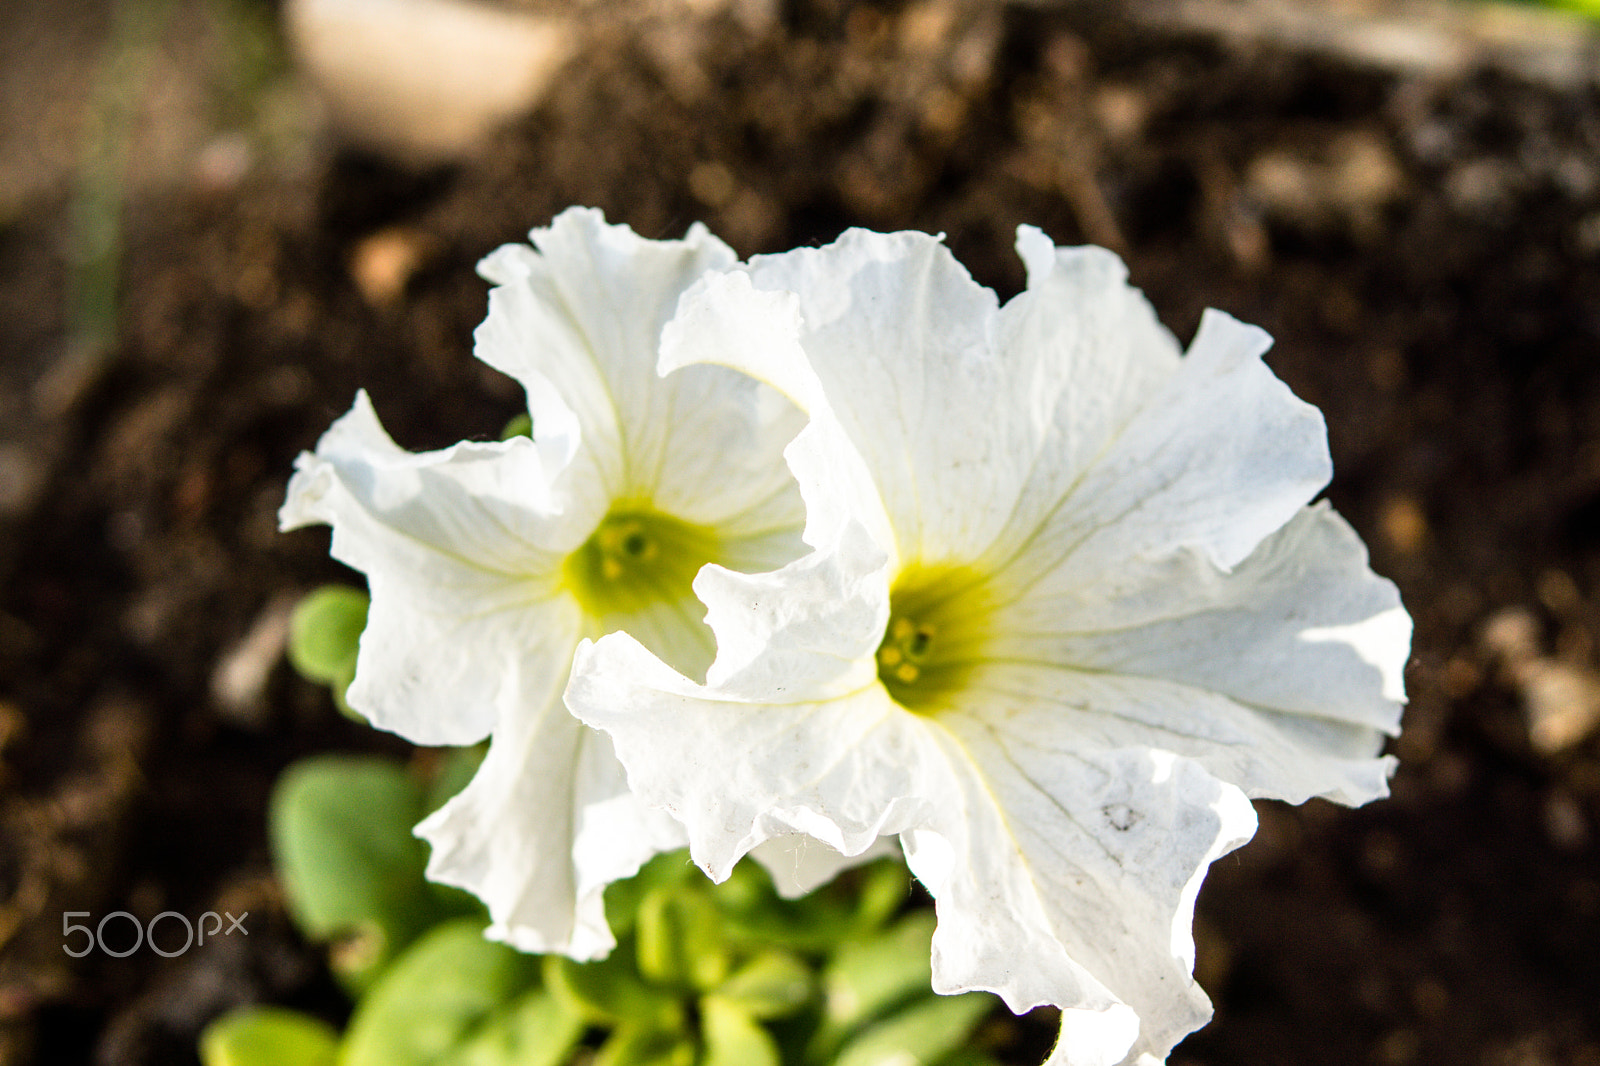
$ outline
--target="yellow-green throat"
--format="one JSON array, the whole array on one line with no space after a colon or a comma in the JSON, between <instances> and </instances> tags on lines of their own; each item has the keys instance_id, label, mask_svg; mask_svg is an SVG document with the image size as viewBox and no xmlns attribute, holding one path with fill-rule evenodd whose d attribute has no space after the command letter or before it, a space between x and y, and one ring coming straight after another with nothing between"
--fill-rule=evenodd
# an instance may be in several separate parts
<instances>
[{"instance_id":1,"label":"yellow-green throat","mask_svg":"<svg viewBox=\"0 0 1600 1066\"><path fill-rule=\"evenodd\" d=\"M989 629L990 595L981 576L961 567L913 567L904 568L890 590L890 619L876 657L879 678L894 701L916 713L933 714L944 707L965 685L972 667L981 659Z\"/></svg>"},{"instance_id":2,"label":"yellow-green throat","mask_svg":"<svg viewBox=\"0 0 1600 1066\"><path fill-rule=\"evenodd\" d=\"M564 565L564 580L583 608L592 616L607 621L622 618L661 602L693 601L692 581L702 566L719 558L722 543L712 531L644 507L614 508L599 524L585 543L568 557Z\"/></svg>"}]
</instances>

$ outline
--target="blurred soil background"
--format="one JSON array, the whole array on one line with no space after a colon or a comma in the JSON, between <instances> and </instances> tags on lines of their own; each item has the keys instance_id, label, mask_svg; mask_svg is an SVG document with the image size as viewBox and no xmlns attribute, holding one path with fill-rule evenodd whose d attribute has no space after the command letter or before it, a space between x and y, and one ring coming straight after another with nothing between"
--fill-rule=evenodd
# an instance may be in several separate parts
<instances>
[{"instance_id":1,"label":"blurred soil background","mask_svg":"<svg viewBox=\"0 0 1600 1066\"><path fill-rule=\"evenodd\" d=\"M1398 582L1418 626L1394 797L1358 811L1263 804L1260 836L1212 871L1198 908L1199 978L1217 1003L1216 1021L1177 1049L1174 1064L1600 1066L1600 226L1600 49L1586 24L1531 9L1163 0L956 4L950 0L597 0L583 5L474 2L516 48L488 65L486 119L445 104L452 87L427 80L414 99L370 70L439 73L426 48L342 65L347 46L381 51L380 31L318 27L325 0L6 0L0 14L0 1064L192 1064L200 1026L243 1002L288 1002L340 1022L341 1002L315 951L293 937L269 871L263 808L273 780L291 759L320 750L410 750L337 716L325 692L295 678L281 661L287 606L318 582L355 579L326 558L327 533L274 531L290 465L365 386L395 438L412 449L495 435L520 404L516 387L472 360L472 331L486 308L475 260L571 204L596 205L650 237L676 236L701 219L744 255L830 240L848 225L940 231L978 279L1011 296L1024 280L1010 246L1017 223L1118 249L1167 322L1186 339L1208 305L1272 331L1274 369L1327 416L1337 475L1328 495L1371 545L1375 568ZM249 911L248 932L183 954L66 957L61 913ZM996 1021L1016 1062L1038 1062L1049 1021Z\"/></svg>"}]
</instances>

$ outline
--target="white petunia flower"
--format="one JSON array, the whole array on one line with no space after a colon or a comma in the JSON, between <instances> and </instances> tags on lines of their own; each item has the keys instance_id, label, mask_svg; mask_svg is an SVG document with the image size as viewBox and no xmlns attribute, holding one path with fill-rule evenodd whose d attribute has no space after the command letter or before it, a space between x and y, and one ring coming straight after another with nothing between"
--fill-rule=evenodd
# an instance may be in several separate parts
<instances>
[{"instance_id":1,"label":"white petunia flower","mask_svg":"<svg viewBox=\"0 0 1600 1066\"><path fill-rule=\"evenodd\" d=\"M1064 1008L1054 1064L1156 1063L1211 1013L1193 977L1192 908L1207 865L1253 835L1252 796L1360 803L1385 794L1393 760L1375 756L1398 727L1410 625L1393 585L1371 574L1360 539L1326 504L1306 505L1331 475L1323 422L1261 363L1267 334L1210 311L1185 356L1107 251L1057 248L1039 231L1023 227L1018 239L1029 288L1002 308L929 236L851 231L832 246L755 259L746 270L710 276L688 296L663 337L663 370L705 361L742 369L792 397L811 420L785 453L807 503L807 557L754 577L708 566L694 582L719 645L704 685L682 676L624 633L580 647L567 697L574 714L612 736L634 793L683 822L695 861L719 881L741 856L766 840L804 832L849 855L898 833L911 867L938 902L933 954L936 991L993 990L1017 1013L1045 1003Z\"/></svg>"},{"instance_id":2,"label":"white petunia flower","mask_svg":"<svg viewBox=\"0 0 1600 1066\"><path fill-rule=\"evenodd\" d=\"M690 581L708 561L736 570L769 571L800 555L803 506L781 451L805 420L789 401L740 373L706 365L663 379L655 373L662 327L696 278L735 263L733 252L697 225L684 241L646 241L594 211L571 210L531 236L536 247L504 246L484 260L479 271L495 285L476 341L477 356L526 387L534 435L499 443L464 443L424 455L405 452L385 434L364 392L298 465L279 518L285 529L321 522L333 526L332 554L369 577L371 608L348 701L375 724L422 744L468 744L493 734L488 756L468 788L418 828L434 847L428 876L467 888L488 902L492 936L524 949L594 959L614 946L603 912L601 890L659 851L684 845L682 827L632 798L608 739L575 721L560 701L578 641L622 627L676 669L698 676L712 660L713 641ZM790 840L764 851L782 887L795 894L827 879L844 860L818 846L799 856Z\"/></svg>"}]
</instances>

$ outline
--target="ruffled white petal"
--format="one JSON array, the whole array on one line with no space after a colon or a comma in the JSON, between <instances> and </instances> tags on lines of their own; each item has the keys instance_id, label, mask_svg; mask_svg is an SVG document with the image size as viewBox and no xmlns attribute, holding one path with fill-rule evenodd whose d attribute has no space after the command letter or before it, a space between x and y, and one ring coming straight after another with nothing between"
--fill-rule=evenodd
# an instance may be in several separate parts
<instances>
[{"instance_id":1,"label":"ruffled white petal","mask_svg":"<svg viewBox=\"0 0 1600 1066\"><path fill-rule=\"evenodd\" d=\"M797 294L802 322L801 345L831 412L867 467L892 525L892 541L884 545L898 560L956 555L990 541L1017 481L1012 459L1030 431L1026 418L996 417L1011 399L1012 370L997 357L997 305L992 292L977 285L937 239L914 233L883 235L852 229L831 246L754 259L748 269L756 289ZM753 348L732 365L781 387L794 376L783 353Z\"/></svg>"},{"instance_id":2,"label":"ruffled white petal","mask_svg":"<svg viewBox=\"0 0 1600 1066\"><path fill-rule=\"evenodd\" d=\"M875 684L876 673L871 658L888 618L887 558L858 524L843 527L833 542L771 574L740 574L715 565L702 568L693 586L707 608L706 621L716 636L717 656L707 675L707 682L730 697L792 702L824 700Z\"/></svg>"},{"instance_id":3,"label":"ruffled white petal","mask_svg":"<svg viewBox=\"0 0 1600 1066\"><path fill-rule=\"evenodd\" d=\"M1324 504L1304 510L1229 574L1194 552L1177 553L1158 560L1129 560L1120 572L1074 594L1054 592L1042 581L994 614L990 661L975 669L969 683L999 716L1047 721L1072 716L1084 735L1104 744L1139 743L1185 753L1252 795L1300 801L1315 794L1352 805L1385 795L1393 760L1375 760L1385 736L1398 732L1410 626L1393 585L1367 571L1365 549L1349 526Z\"/></svg>"},{"instance_id":4,"label":"ruffled white petal","mask_svg":"<svg viewBox=\"0 0 1600 1066\"><path fill-rule=\"evenodd\" d=\"M1305 505L1331 476L1324 424L1316 409L1297 399L1259 360L1271 338L1216 311L1207 311L1196 339L1177 370L1107 446L1101 456L1037 524L1015 525L1001 541L1009 558L992 553L993 566L1012 569L1015 580L1066 590L1091 586L1125 563L1186 548L1201 551L1216 566L1229 570Z\"/></svg>"},{"instance_id":5,"label":"ruffled white petal","mask_svg":"<svg viewBox=\"0 0 1600 1066\"><path fill-rule=\"evenodd\" d=\"M1227 695L1253 706L1326 718L1391 734L1398 731L1410 629L1395 586L1369 572L1365 547L1343 519L1322 503L1303 510L1228 574L1194 551L1126 560L1118 571L1072 591L1056 591L1048 581L1019 588L1014 601L995 612L993 657L1136 677L1162 678Z\"/></svg>"},{"instance_id":6,"label":"ruffled white petal","mask_svg":"<svg viewBox=\"0 0 1600 1066\"><path fill-rule=\"evenodd\" d=\"M756 290L745 272L707 275L685 294L676 317L664 328L660 372L673 376L705 369L697 364L709 363L752 374L808 412L812 420L784 452L789 469L793 471L805 504L805 542L814 546L835 542L845 524L860 523L875 542L894 550L893 528L873 476L859 452L835 424L834 415L801 344L803 326L798 298L790 292Z\"/></svg>"},{"instance_id":7,"label":"ruffled white petal","mask_svg":"<svg viewBox=\"0 0 1600 1066\"><path fill-rule=\"evenodd\" d=\"M557 497L597 520L613 502L646 499L657 509L688 522L723 526L729 535L745 537L798 527L804 517L787 471L775 459L804 422L797 411L751 379L715 367L701 367L660 380L656 373L661 334L685 290L706 272L731 267L735 255L699 224L681 241L646 241L627 227L607 225L600 211L572 208L530 235L537 249L508 244L480 263L480 272L498 286L491 291L489 315L478 330L476 353L484 361L521 381L527 390L536 440L556 453L571 455L557 481ZM568 444L580 426L583 448Z\"/></svg>"},{"instance_id":8,"label":"ruffled white petal","mask_svg":"<svg viewBox=\"0 0 1600 1066\"><path fill-rule=\"evenodd\" d=\"M685 845L683 830L667 815L645 808L627 789L623 773L607 738L581 725L559 702L570 654L570 644L552 644L513 672L514 698L501 717L483 764L466 788L416 829L433 847L427 873L432 880L468 889L486 902L493 920L487 935L529 952L557 952L582 960L604 957L616 944L604 915L603 890L608 883L632 875L651 855Z\"/></svg>"},{"instance_id":9,"label":"ruffled white petal","mask_svg":"<svg viewBox=\"0 0 1600 1066\"><path fill-rule=\"evenodd\" d=\"M473 743L490 732L505 688L500 667L520 660L526 649L554 635L574 644L582 630L560 609L549 574L561 558L548 548L548 532L561 529L561 517L549 511L541 458L528 440L485 444L463 443L438 452L410 454L397 447L381 427L365 393L359 394L351 411L329 429L314 452L301 455L279 518L285 530L319 522L333 526L332 555L368 575L372 603L348 700L375 724L420 743ZM449 647L472 649L471 654L440 654Z\"/></svg>"},{"instance_id":10,"label":"ruffled white petal","mask_svg":"<svg viewBox=\"0 0 1600 1066\"><path fill-rule=\"evenodd\" d=\"M1146 1051L1162 1059L1176 1042L1210 1017L1209 1001L1191 978L1194 959L1190 928L1195 898L1208 864L1253 836L1256 816L1244 796L1187 760L1150 748L1109 750L1033 735L971 715L940 720L954 789L929 827L906 834L908 862L938 902L939 921L934 940L934 987L942 992L990 988L1018 1012L1044 1002L1063 1006L1062 1037L1049 1062L1077 1066L1112 1064Z\"/></svg>"},{"instance_id":11,"label":"ruffled white petal","mask_svg":"<svg viewBox=\"0 0 1600 1066\"><path fill-rule=\"evenodd\" d=\"M1265 368L1266 334L1212 311L1184 356L1108 252L1056 248L1028 229L1017 241L1029 272L1029 291L999 310L932 238L852 232L832 246L753 261L747 273L709 277L688 294L663 346L664 367L705 361L743 369L786 393L812 416L786 454L808 504L810 557L758 579L701 575L720 654L703 687L676 676L623 636L581 650L567 698L577 715L612 734L634 790L684 821L697 860L716 876L753 847L800 830L847 854L899 826L912 866L940 902L936 979L941 990L989 987L1019 1010L1044 1001L1064 1006L1063 1037L1052 1063L1154 1063L1210 1013L1190 978L1192 905L1206 866L1254 831L1246 794L1361 802L1384 792L1393 761L1373 757L1397 723L1410 628L1392 586L1370 574L1359 540L1329 509L1304 507L1330 475L1323 421ZM906 713L871 678L890 583L906 564L956 564L987 582L962 686L930 719Z\"/></svg>"},{"instance_id":12,"label":"ruffled white petal","mask_svg":"<svg viewBox=\"0 0 1600 1066\"><path fill-rule=\"evenodd\" d=\"M628 773L629 787L648 805L666 810L686 827L692 859L715 881L723 881L740 858L765 841L796 834L810 835L845 857L859 855L883 836L900 832L928 817L927 797L934 794L925 775L941 761L920 731L876 684L830 700L757 704L727 698L683 678L622 632L579 646L566 696L567 705L583 722L609 734Z\"/></svg>"},{"instance_id":13,"label":"ruffled white petal","mask_svg":"<svg viewBox=\"0 0 1600 1066\"><path fill-rule=\"evenodd\" d=\"M1009 410L998 413L1031 427L1026 447L1013 455L1014 465L1027 471L1025 484L1008 519L1008 529L1029 530L1076 485L1109 444L1180 367L1180 347L1139 291L1127 284L1127 269L1115 254L1097 247L1058 248L1039 230L1019 227L1016 247L1027 268L1027 290L1001 308L997 342L1015 381L1002 389Z\"/></svg>"},{"instance_id":14,"label":"ruffled white petal","mask_svg":"<svg viewBox=\"0 0 1600 1066\"><path fill-rule=\"evenodd\" d=\"M831 414L860 456L877 492L854 491L855 515L877 534L871 511L880 505L893 517L886 545L898 560L972 559L1010 529L1040 518L1178 366L1178 348L1139 293L1126 285L1126 272L1116 257L1099 249L1054 249L1041 233L1024 229L1018 243L1029 265L1029 291L997 313L992 293L976 285L942 245L927 235L849 232L832 246L755 259L748 270L767 300L742 294L738 275L714 277L686 298L680 342L663 345L666 366L699 360L737 367L785 391L816 418ZM855 477L849 460L831 454L824 468L830 482ZM813 485L790 456L811 507ZM1048 442L1049 454L1029 465Z\"/></svg>"},{"instance_id":15,"label":"ruffled white petal","mask_svg":"<svg viewBox=\"0 0 1600 1066\"><path fill-rule=\"evenodd\" d=\"M802 553L803 503L781 453L804 423L799 409L771 388L724 367L695 366L664 380L656 374L661 333L684 291L705 272L731 266L734 254L698 225L681 241L650 242L590 211L573 210L532 235L537 248L506 246L484 260L480 271L494 284L488 317L477 333L477 355L524 384L534 424L532 440L460 445L435 454L409 455L385 435L364 394L300 464L281 517L285 528L321 521L333 525L333 554L368 575L373 601L349 700L375 723L421 743L470 743L494 731L489 754L470 786L420 829L435 846L431 875L482 895L494 919L491 934L523 948L593 958L611 949L600 896L606 883L632 874L650 854L685 843L682 827L632 796L609 741L568 716L559 699L577 641L618 621L680 669L702 672L712 661L713 643L681 564L640 570L638 587L655 580L660 597L581 600L565 566L609 514L655 516L696 527L684 542L737 570L776 570Z\"/></svg>"},{"instance_id":16,"label":"ruffled white petal","mask_svg":"<svg viewBox=\"0 0 1600 1066\"><path fill-rule=\"evenodd\" d=\"M773 880L776 891L784 899L799 898L828 883L845 870L877 859L900 855L904 852L896 836L885 836L857 855L845 856L812 837L801 835L792 835L766 841L752 849L750 857L761 863Z\"/></svg>"},{"instance_id":17,"label":"ruffled white petal","mask_svg":"<svg viewBox=\"0 0 1600 1066\"><path fill-rule=\"evenodd\" d=\"M1082 744L1100 746L1143 746L1173 751L1194 759L1211 772L1254 796L1301 802L1314 795L1353 805L1385 795L1394 760L1376 758L1384 737L1378 731L1322 719L1265 712L1211 692L1165 680L1072 671L1033 663L1006 663L978 668L969 676L969 699L997 720L1003 718L1017 728L1045 731L1067 728Z\"/></svg>"},{"instance_id":18,"label":"ruffled white petal","mask_svg":"<svg viewBox=\"0 0 1600 1066\"><path fill-rule=\"evenodd\" d=\"M641 477L657 509L693 523L717 529L720 536L745 543L745 564L765 569L790 560L802 549L797 535L805 520L803 505L792 475L782 461L783 449L805 425L799 409L770 388L743 375L719 367L696 366L668 376L659 387L668 406L656 419L669 422L652 452L655 468Z\"/></svg>"},{"instance_id":19,"label":"ruffled white petal","mask_svg":"<svg viewBox=\"0 0 1600 1066\"><path fill-rule=\"evenodd\" d=\"M375 549L368 544L372 532L385 542L401 539L416 544L414 562L423 566L442 554L470 560L473 568L511 573L547 567L557 556L547 531L560 518L548 492L548 476L537 450L524 439L489 443L463 442L439 451L416 454L403 450L387 435L363 389L348 413L336 421L319 441L314 453L303 453L296 461L297 472L279 517L285 529L338 520L336 539L346 554L364 561L369 551L403 550L399 543ZM353 504L366 514L345 512ZM384 527L369 528L363 521Z\"/></svg>"},{"instance_id":20,"label":"ruffled white petal","mask_svg":"<svg viewBox=\"0 0 1600 1066\"><path fill-rule=\"evenodd\" d=\"M794 470L810 505L828 480L849 478L857 519L878 535L885 520L891 529L882 542L896 561L1013 563L1033 578L1056 569L1064 581L1100 573L1109 562L1193 546L1225 570L1236 564L1326 484L1331 471L1321 414L1295 397L1259 360L1271 341L1263 331L1210 311L1184 359L1114 255L1099 249L1053 249L1041 233L1024 228L1017 243L1029 267L1029 290L1002 309L931 236L850 231L833 245L752 260L750 294L736 277L714 277L687 294L682 327L664 345L664 366L709 362L741 369L787 393L821 422L833 421L859 457L878 496L861 489L850 458L832 458L824 469Z\"/></svg>"},{"instance_id":21,"label":"ruffled white petal","mask_svg":"<svg viewBox=\"0 0 1600 1066\"><path fill-rule=\"evenodd\" d=\"M680 678L623 633L580 648L566 702L582 720L611 734L635 794L683 822L695 861L719 881L744 854L802 832L844 855L860 854L885 833L901 832L912 868L939 902L939 930L935 938L936 991L991 990L1019 1012L1045 1002L1065 1007L1063 1040L1054 1061L1079 1066L1119 1063L1136 1046L1164 1052L1209 1016L1209 1004L1189 977L1194 955L1188 929L1205 866L1254 832L1254 814L1242 793L1171 753L1135 748L1109 750L1073 739L1062 748L1062 727L1038 738L975 713L931 721L899 709L876 684L823 702L747 702Z\"/></svg>"},{"instance_id":22,"label":"ruffled white petal","mask_svg":"<svg viewBox=\"0 0 1600 1066\"><path fill-rule=\"evenodd\" d=\"M520 381L528 391L536 438L544 434L536 416L550 411L560 434L579 426L587 448L569 477L569 488L610 500L623 493L630 479L629 467L646 455L630 455L629 435L655 436L641 417L650 411L659 336L684 289L706 270L729 267L736 256L698 225L681 241L648 242L624 226L609 226L599 210L573 208L530 234L535 247L510 243L482 260L478 272L497 287L491 291L489 314L477 331L476 355L485 362Z\"/></svg>"}]
</instances>

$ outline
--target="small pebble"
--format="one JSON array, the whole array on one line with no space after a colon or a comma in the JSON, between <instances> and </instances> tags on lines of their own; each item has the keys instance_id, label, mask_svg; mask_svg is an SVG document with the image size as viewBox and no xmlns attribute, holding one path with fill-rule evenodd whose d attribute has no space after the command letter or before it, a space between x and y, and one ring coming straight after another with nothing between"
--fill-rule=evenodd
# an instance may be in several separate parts
<instances>
[{"instance_id":1,"label":"small pebble","mask_svg":"<svg viewBox=\"0 0 1600 1066\"><path fill-rule=\"evenodd\" d=\"M350 273L364 299L372 307L389 307L400 299L409 280L427 259L426 243L419 233L406 227L391 227L369 235L357 244L350 257Z\"/></svg>"},{"instance_id":2,"label":"small pebble","mask_svg":"<svg viewBox=\"0 0 1600 1066\"><path fill-rule=\"evenodd\" d=\"M1582 809L1573 796L1563 790L1554 790L1547 796L1543 809L1543 820L1547 837L1554 846L1565 851L1580 851L1589 840L1588 822Z\"/></svg>"},{"instance_id":3,"label":"small pebble","mask_svg":"<svg viewBox=\"0 0 1600 1066\"><path fill-rule=\"evenodd\" d=\"M1422 508L1414 499L1404 496L1396 496L1386 501L1380 518L1381 528L1385 537L1394 548L1403 554L1412 554L1420 550L1426 540L1428 532L1428 523Z\"/></svg>"},{"instance_id":4,"label":"small pebble","mask_svg":"<svg viewBox=\"0 0 1600 1066\"><path fill-rule=\"evenodd\" d=\"M233 724L254 728L262 724L268 708L265 693L272 670L283 656L288 640L290 619L297 597L281 595L270 602L242 638L223 655L212 674L211 689L221 715Z\"/></svg>"}]
</instances>

